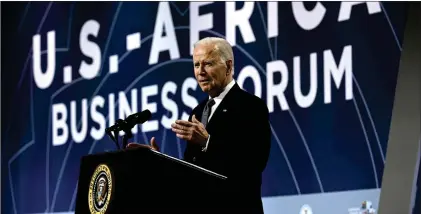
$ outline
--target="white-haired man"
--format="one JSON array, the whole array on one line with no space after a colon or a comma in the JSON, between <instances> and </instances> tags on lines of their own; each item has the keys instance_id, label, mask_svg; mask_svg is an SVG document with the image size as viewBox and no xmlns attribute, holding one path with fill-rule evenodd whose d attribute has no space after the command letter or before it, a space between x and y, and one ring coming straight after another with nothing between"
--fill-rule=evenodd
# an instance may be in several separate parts
<instances>
[{"instance_id":1,"label":"white-haired man","mask_svg":"<svg viewBox=\"0 0 421 214\"><path fill-rule=\"evenodd\" d=\"M262 172L266 166L269 154L271 139L268 110L265 103L259 98L241 89L233 79L234 69L234 59L232 47L224 38L207 37L195 43L193 54L194 74L199 85L203 91L209 95L207 99L202 101L199 105L192 110L188 121L178 120L172 124L172 130L181 139L185 140L187 144L184 154L184 160L228 177L232 182L230 194L230 205L241 213L263 213L261 198L261 180ZM154 149L159 150L153 137L150 142Z\"/></svg>"}]
</instances>

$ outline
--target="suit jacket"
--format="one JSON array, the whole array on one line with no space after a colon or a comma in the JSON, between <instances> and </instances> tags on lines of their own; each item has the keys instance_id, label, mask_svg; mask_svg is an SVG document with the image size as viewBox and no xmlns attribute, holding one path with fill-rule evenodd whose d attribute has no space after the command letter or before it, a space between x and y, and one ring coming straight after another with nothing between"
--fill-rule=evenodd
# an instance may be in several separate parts
<instances>
[{"instance_id":1,"label":"suit jacket","mask_svg":"<svg viewBox=\"0 0 421 214\"><path fill-rule=\"evenodd\" d=\"M271 141L271 137L268 110L264 101L257 97L243 90L236 83L227 94L219 105L208 123L206 128L211 137L207 149L204 153L201 147L192 143L188 142L184 154L184 160L191 163L223 175L227 176L230 181L230 196L228 196L230 205L238 211L241 209L241 213L263 213L261 198L261 178L262 172L265 168L268 160ZM200 122L203 110L208 99L206 99L193 109L189 119L189 122L194 114Z\"/></svg>"}]
</instances>

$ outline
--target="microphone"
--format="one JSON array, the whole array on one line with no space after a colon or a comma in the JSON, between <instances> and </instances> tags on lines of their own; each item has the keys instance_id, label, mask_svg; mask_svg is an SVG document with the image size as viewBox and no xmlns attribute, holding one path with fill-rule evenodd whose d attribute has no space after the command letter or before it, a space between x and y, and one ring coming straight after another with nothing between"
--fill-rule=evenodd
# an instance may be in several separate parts
<instances>
[{"instance_id":1,"label":"microphone","mask_svg":"<svg viewBox=\"0 0 421 214\"><path fill-rule=\"evenodd\" d=\"M123 149L127 147L127 143L128 139L132 137L132 133L131 130L135 125L144 123L145 122L151 118L151 112L148 110L144 110L144 111L133 114L129 116L124 120L120 119L117 120L115 125L105 129L106 132L116 144L117 148L120 149L120 146L118 142L118 135L119 131L123 131L126 133L125 134L123 138ZM112 132L114 132L114 137L112 133Z\"/></svg>"},{"instance_id":2,"label":"microphone","mask_svg":"<svg viewBox=\"0 0 421 214\"><path fill-rule=\"evenodd\" d=\"M133 114L129 116L124 120L119 119L119 120L116 121L116 124L108 128L106 128L106 132L119 131L123 130L124 131L132 129L135 125L144 123L145 122L151 118L151 112L148 110L144 110L144 111Z\"/></svg>"},{"instance_id":3,"label":"microphone","mask_svg":"<svg viewBox=\"0 0 421 214\"><path fill-rule=\"evenodd\" d=\"M142 124L151 118L151 112L148 110L144 110L144 111L133 114L128 117L127 118L126 120L129 125L132 126L131 128L134 126L138 124Z\"/></svg>"}]
</instances>

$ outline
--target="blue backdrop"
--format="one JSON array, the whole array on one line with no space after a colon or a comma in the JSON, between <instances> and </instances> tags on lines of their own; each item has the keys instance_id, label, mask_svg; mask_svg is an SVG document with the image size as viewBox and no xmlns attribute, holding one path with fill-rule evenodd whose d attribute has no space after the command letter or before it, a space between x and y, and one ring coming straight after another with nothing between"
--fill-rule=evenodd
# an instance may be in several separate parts
<instances>
[{"instance_id":1,"label":"blue backdrop","mask_svg":"<svg viewBox=\"0 0 421 214\"><path fill-rule=\"evenodd\" d=\"M269 162L263 176L262 194L266 213L297 213L305 203L316 213L343 213L367 200L376 208L383 170L406 15L406 4L373 2L357 4L352 2L335 3L331 2L229 3L147 2L71 3L3 3L2 6L2 205L2 213L28 213L74 211L80 156L115 149L114 143L103 133L115 120L145 109L153 111L151 121L136 128L133 141L144 143L155 135L164 153L181 159L186 143L178 140L169 128L169 124L176 119L185 117L194 106L206 96L195 83L190 52L191 45L199 38L210 36L226 37L234 47L235 61L235 79L246 90L259 96L267 102L270 113L272 144Z\"/></svg>"}]
</instances>

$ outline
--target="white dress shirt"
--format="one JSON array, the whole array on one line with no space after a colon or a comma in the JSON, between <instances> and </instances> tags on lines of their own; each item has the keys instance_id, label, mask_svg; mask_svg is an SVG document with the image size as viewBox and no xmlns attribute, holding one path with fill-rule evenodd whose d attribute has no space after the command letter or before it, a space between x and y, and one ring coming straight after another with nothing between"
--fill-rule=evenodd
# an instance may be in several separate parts
<instances>
[{"instance_id":1,"label":"white dress shirt","mask_svg":"<svg viewBox=\"0 0 421 214\"><path fill-rule=\"evenodd\" d=\"M235 84L236 83L234 79L224 88L224 89L217 97L213 98L215 102L211 109L211 112L208 118L208 122L209 122L212 116L216 110L219 105L230 90ZM210 134L207 140L206 145L202 150L202 151L206 151L208 147L208 144L210 140ZM211 97L208 98L211 99Z\"/></svg>"}]
</instances>

